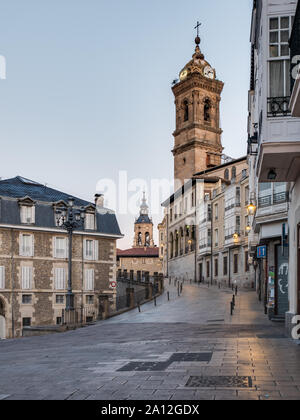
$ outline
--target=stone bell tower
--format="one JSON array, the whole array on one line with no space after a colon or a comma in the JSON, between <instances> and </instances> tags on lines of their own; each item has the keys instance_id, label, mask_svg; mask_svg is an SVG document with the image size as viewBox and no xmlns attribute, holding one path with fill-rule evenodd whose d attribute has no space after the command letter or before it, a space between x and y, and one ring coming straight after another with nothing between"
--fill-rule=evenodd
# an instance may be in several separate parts
<instances>
[{"instance_id":1,"label":"stone bell tower","mask_svg":"<svg viewBox=\"0 0 300 420\"><path fill-rule=\"evenodd\" d=\"M180 80L173 85L172 89L175 97L176 113L176 129L174 133L175 143L173 151L174 159L174 179L179 181L181 185L195 174L204 170L221 164L221 159L223 148L221 142L221 137L222 131L220 127L220 108L221 94L224 84L220 81L216 79L216 72L205 59L199 47L201 41L198 34L195 40L196 46L195 52L191 60L183 69L180 73ZM197 31L200 25L201 24L197 24Z\"/></svg>"},{"instance_id":2,"label":"stone bell tower","mask_svg":"<svg viewBox=\"0 0 300 420\"><path fill-rule=\"evenodd\" d=\"M145 193L143 193L142 203L140 207L140 216L136 219L134 228L135 234L133 247L142 247L140 248L149 247L154 247L153 234L153 224L152 220L149 216L149 208L146 201Z\"/></svg>"}]
</instances>

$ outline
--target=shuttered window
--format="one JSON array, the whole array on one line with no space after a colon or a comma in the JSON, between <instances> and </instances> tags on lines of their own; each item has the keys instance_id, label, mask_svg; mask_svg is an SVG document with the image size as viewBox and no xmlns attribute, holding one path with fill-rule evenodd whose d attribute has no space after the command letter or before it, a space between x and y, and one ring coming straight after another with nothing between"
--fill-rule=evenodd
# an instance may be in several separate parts
<instances>
[{"instance_id":1,"label":"shuttered window","mask_svg":"<svg viewBox=\"0 0 300 420\"><path fill-rule=\"evenodd\" d=\"M55 268L55 289L58 290L65 290L66 286L66 278L65 269L63 268Z\"/></svg>"},{"instance_id":2,"label":"shuttered window","mask_svg":"<svg viewBox=\"0 0 300 420\"><path fill-rule=\"evenodd\" d=\"M5 268L4 266L0 266L0 289L5 289Z\"/></svg>"},{"instance_id":3,"label":"shuttered window","mask_svg":"<svg viewBox=\"0 0 300 420\"><path fill-rule=\"evenodd\" d=\"M94 269L86 269L85 272L85 290L92 291L94 290Z\"/></svg>"},{"instance_id":4,"label":"shuttered window","mask_svg":"<svg viewBox=\"0 0 300 420\"><path fill-rule=\"evenodd\" d=\"M34 254L34 239L33 235L27 234L20 234L19 243L19 250L20 256L32 257Z\"/></svg>"},{"instance_id":5,"label":"shuttered window","mask_svg":"<svg viewBox=\"0 0 300 420\"><path fill-rule=\"evenodd\" d=\"M21 282L22 288L23 290L27 290L32 289L33 270L32 267L22 267L22 277Z\"/></svg>"},{"instance_id":6,"label":"shuttered window","mask_svg":"<svg viewBox=\"0 0 300 420\"><path fill-rule=\"evenodd\" d=\"M67 238L59 237L55 237L54 240L54 257L63 259L67 258L67 251L68 243Z\"/></svg>"},{"instance_id":7,"label":"shuttered window","mask_svg":"<svg viewBox=\"0 0 300 420\"><path fill-rule=\"evenodd\" d=\"M20 211L20 216L22 225L23 224L31 224L35 223L35 207L33 206L21 206Z\"/></svg>"},{"instance_id":8,"label":"shuttered window","mask_svg":"<svg viewBox=\"0 0 300 420\"><path fill-rule=\"evenodd\" d=\"M87 260L92 260L94 261L98 260L98 241L94 240L85 240L84 243L84 259Z\"/></svg>"},{"instance_id":9,"label":"shuttered window","mask_svg":"<svg viewBox=\"0 0 300 420\"><path fill-rule=\"evenodd\" d=\"M85 219L85 229L88 230L95 230L95 215L91 213L87 213Z\"/></svg>"}]
</instances>

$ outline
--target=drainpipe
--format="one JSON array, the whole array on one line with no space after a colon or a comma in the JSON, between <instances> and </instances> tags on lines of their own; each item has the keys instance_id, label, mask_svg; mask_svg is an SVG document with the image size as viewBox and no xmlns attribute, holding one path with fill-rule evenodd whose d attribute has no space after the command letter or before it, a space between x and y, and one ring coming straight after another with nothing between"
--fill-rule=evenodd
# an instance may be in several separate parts
<instances>
[{"instance_id":1,"label":"drainpipe","mask_svg":"<svg viewBox=\"0 0 300 420\"><path fill-rule=\"evenodd\" d=\"M11 229L11 285L12 289L11 300L11 307L12 325L12 338L15 338L15 329L14 310L14 264L13 251L14 253L13 244L14 244L13 237L13 229Z\"/></svg>"},{"instance_id":2,"label":"drainpipe","mask_svg":"<svg viewBox=\"0 0 300 420\"><path fill-rule=\"evenodd\" d=\"M229 246L228 253L228 260L229 260L228 262L229 266L228 270L229 276L229 288L231 285L231 259L230 248Z\"/></svg>"},{"instance_id":3,"label":"drainpipe","mask_svg":"<svg viewBox=\"0 0 300 420\"><path fill-rule=\"evenodd\" d=\"M211 285L213 285L213 241L214 237L213 228L214 228L213 221L213 217L214 213L213 208L213 202L211 202Z\"/></svg>"}]
</instances>

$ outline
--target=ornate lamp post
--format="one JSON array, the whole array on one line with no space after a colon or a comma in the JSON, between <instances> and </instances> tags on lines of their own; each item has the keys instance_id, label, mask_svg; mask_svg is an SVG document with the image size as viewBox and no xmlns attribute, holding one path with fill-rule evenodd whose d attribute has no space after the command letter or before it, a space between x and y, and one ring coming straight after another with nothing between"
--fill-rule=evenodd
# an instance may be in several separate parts
<instances>
[{"instance_id":1,"label":"ornate lamp post","mask_svg":"<svg viewBox=\"0 0 300 420\"><path fill-rule=\"evenodd\" d=\"M56 219L57 225L67 230L69 237L68 265L68 289L66 299L66 311L70 311L74 309L74 296L72 290L72 247L73 231L78 228L84 225L85 215L85 211L83 208L80 210L74 210L74 205L75 199L71 197L68 200L68 206L60 208L56 210Z\"/></svg>"}]
</instances>

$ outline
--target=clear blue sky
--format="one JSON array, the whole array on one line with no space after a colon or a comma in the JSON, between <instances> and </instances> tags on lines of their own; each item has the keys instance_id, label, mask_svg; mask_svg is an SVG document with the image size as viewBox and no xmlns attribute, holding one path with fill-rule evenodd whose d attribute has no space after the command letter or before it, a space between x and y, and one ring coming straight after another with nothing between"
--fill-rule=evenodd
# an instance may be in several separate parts
<instances>
[{"instance_id":1,"label":"clear blue sky","mask_svg":"<svg viewBox=\"0 0 300 420\"><path fill-rule=\"evenodd\" d=\"M2 0L0 7L0 55L5 55L7 62L7 80L0 80L0 101L1 177L5 178L19 175L36 180L89 200L93 199L97 181L102 178L117 179L119 170L128 170L128 178L169 178L173 177L172 136L175 122L174 105L171 83L193 54L195 33L193 29L197 20L201 20L201 48L206 58L217 71L218 78L225 82L221 115L225 153L236 158L246 154L247 104L250 59L249 44L251 0L185 0L115 0L110 2L101 0ZM130 215L119 219L122 230L127 236L118 246L131 246L134 217ZM155 224L160 220L156 216Z\"/></svg>"}]
</instances>

